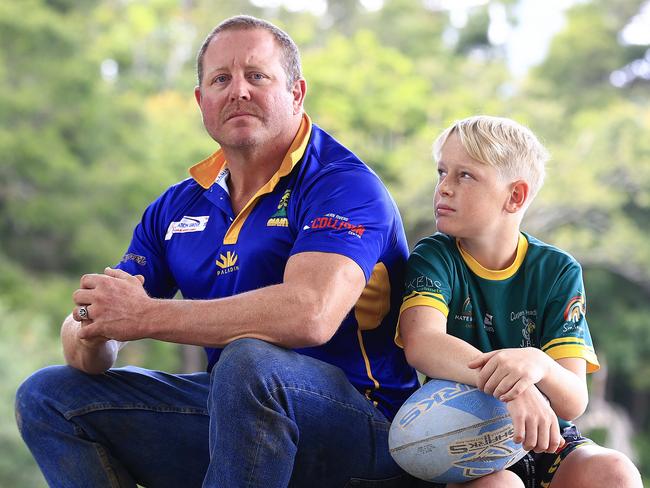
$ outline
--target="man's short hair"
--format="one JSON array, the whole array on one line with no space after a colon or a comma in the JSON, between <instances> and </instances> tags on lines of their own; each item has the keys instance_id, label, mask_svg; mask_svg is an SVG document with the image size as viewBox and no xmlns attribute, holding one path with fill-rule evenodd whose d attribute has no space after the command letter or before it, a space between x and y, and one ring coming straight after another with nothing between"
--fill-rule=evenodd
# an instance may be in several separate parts
<instances>
[{"instance_id":1,"label":"man's short hair","mask_svg":"<svg viewBox=\"0 0 650 488\"><path fill-rule=\"evenodd\" d=\"M239 15L227 19L218 24L208 35L199 49L197 57L197 71L199 87L203 76L203 59L206 51L210 43L215 36L221 32L228 30L242 30L263 29L270 33L278 44L282 51L282 61L283 67L287 76L287 88L290 90L295 82L302 77L300 56L298 47L288 34L276 26L269 22L258 18L246 15Z\"/></svg>"},{"instance_id":2,"label":"man's short hair","mask_svg":"<svg viewBox=\"0 0 650 488\"><path fill-rule=\"evenodd\" d=\"M484 115L479 115L457 121L443 132L436 140L433 147L433 155L436 160L440 159L442 147L452 133L457 133L463 147L472 158L485 164L495 167L501 176L508 179L523 179L529 183L531 199L537 194L543 183L545 172L545 165L550 155L531 130L511 119Z\"/></svg>"}]
</instances>

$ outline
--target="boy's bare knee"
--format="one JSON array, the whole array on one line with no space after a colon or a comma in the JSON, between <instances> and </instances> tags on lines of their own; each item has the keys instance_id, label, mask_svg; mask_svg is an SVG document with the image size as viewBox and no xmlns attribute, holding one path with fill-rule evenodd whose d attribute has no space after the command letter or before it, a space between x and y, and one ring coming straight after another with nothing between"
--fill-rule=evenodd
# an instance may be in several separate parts
<instances>
[{"instance_id":1,"label":"boy's bare knee","mask_svg":"<svg viewBox=\"0 0 650 488\"><path fill-rule=\"evenodd\" d=\"M641 488L642 484L641 477L637 469L627 456L617 451L604 448L603 452L592 457L589 468L594 471L593 477L591 477L591 486L598 488Z\"/></svg>"},{"instance_id":2,"label":"boy's bare knee","mask_svg":"<svg viewBox=\"0 0 650 488\"><path fill-rule=\"evenodd\" d=\"M550 488L642 488L643 484L638 470L627 456L617 451L596 446L590 446L581 448L570 454L562 463L552 483Z\"/></svg>"}]
</instances>

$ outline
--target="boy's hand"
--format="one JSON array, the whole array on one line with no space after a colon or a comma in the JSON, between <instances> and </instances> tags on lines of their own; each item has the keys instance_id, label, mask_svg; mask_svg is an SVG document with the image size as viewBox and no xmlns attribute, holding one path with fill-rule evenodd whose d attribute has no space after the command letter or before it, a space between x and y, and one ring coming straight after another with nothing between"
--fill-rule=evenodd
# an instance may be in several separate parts
<instances>
[{"instance_id":1,"label":"boy's hand","mask_svg":"<svg viewBox=\"0 0 650 488\"><path fill-rule=\"evenodd\" d=\"M551 366L553 360L539 349L529 347L525 348L502 349L482 354L468 363L469 368L478 369L477 388L505 402L511 401L535 384L542 380Z\"/></svg>"},{"instance_id":2,"label":"boy's hand","mask_svg":"<svg viewBox=\"0 0 650 488\"><path fill-rule=\"evenodd\" d=\"M514 441L523 444L524 449L529 451L554 453L566 443L560 433L557 416L550 406L547 400L535 386L531 386L516 398L506 404L514 425Z\"/></svg>"}]
</instances>

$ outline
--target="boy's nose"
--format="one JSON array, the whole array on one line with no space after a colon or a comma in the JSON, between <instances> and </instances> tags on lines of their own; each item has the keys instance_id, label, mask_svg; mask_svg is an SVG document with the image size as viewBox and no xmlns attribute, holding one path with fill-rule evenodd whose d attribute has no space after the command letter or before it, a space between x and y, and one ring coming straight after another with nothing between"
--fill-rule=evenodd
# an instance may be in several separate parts
<instances>
[{"instance_id":1,"label":"boy's nose","mask_svg":"<svg viewBox=\"0 0 650 488\"><path fill-rule=\"evenodd\" d=\"M453 192L449 185L447 184L445 180L443 180L439 182L438 187L438 191L441 195L446 196L450 196L454 193Z\"/></svg>"}]
</instances>

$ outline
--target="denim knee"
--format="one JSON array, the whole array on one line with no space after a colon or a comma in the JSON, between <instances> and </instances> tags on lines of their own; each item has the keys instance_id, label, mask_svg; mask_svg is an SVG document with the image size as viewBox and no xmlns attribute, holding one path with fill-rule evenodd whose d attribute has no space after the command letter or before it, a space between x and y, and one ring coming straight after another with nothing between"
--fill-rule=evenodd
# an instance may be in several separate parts
<instances>
[{"instance_id":1,"label":"denim knee","mask_svg":"<svg viewBox=\"0 0 650 488\"><path fill-rule=\"evenodd\" d=\"M271 371L275 365L288 361L290 357L297 353L258 339L248 338L236 340L225 347L213 371L213 376L225 373L230 381L235 373L237 378L251 376L256 377L260 374L265 374Z\"/></svg>"},{"instance_id":2,"label":"denim knee","mask_svg":"<svg viewBox=\"0 0 650 488\"><path fill-rule=\"evenodd\" d=\"M72 375L79 372L68 366L59 366L50 366L37 371L24 380L17 390L15 401L15 413L18 429L22 433L26 425L33 421L43 421L44 410L43 408L53 394L59 390L63 384L68 382L68 378Z\"/></svg>"},{"instance_id":3,"label":"denim knee","mask_svg":"<svg viewBox=\"0 0 650 488\"><path fill-rule=\"evenodd\" d=\"M290 363L298 357L297 353L258 339L245 338L234 341L225 347L211 374L211 398L217 401L223 406L231 401L237 404L244 397L252 395L260 400L267 397L271 391L283 386L285 382L291 378L291 368Z\"/></svg>"}]
</instances>

